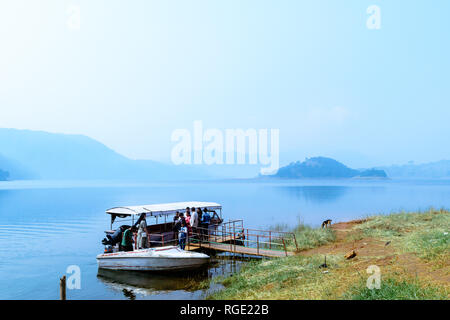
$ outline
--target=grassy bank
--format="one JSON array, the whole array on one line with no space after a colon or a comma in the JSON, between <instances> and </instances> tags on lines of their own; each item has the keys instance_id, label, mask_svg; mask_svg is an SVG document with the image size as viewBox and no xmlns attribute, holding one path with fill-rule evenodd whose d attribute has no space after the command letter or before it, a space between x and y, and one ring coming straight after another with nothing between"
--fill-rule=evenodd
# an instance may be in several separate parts
<instances>
[{"instance_id":1,"label":"grassy bank","mask_svg":"<svg viewBox=\"0 0 450 320\"><path fill-rule=\"evenodd\" d=\"M302 251L298 255L282 258L252 262L243 267L240 272L229 277L213 280L223 284L224 289L208 297L210 299L449 299L450 256L449 247L450 212L443 210L430 210L426 212L401 213L369 217L365 220L334 224L333 229L327 230L309 228L301 225L293 230L296 234L299 247ZM378 289L368 289L366 283L369 275L366 268L371 265L379 266L382 286ZM348 260L344 258L345 253L354 249L357 254L355 258ZM319 268L326 255L328 268Z\"/></svg>"},{"instance_id":2,"label":"grassy bank","mask_svg":"<svg viewBox=\"0 0 450 320\"><path fill-rule=\"evenodd\" d=\"M372 237L387 241L395 241L398 245L399 251L405 253L413 253L425 261L434 263L437 267L442 266L448 263L449 255L450 238L449 234L450 230L450 211L429 209L431 210L424 212L405 213L405 212L383 216L370 217L366 222L355 227L355 235L363 238Z\"/></svg>"}]
</instances>

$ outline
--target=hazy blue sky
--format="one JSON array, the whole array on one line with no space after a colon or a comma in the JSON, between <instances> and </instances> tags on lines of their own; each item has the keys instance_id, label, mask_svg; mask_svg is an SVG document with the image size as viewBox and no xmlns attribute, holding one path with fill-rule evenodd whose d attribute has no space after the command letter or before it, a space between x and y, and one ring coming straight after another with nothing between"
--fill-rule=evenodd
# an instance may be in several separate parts
<instances>
[{"instance_id":1,"label":"hazy blue sky","mask_svg":"<svg viewBox=\"0 0 450 320\"><path fill-rule=\"evenodd\" d=\"M420 162L449 159L450 117L450 18L450 1L350 0L336 1L235 0L83 1L40 1L4 0L0 4L0 127L7 127L89 135L128 157L170 161L171 131L180 128L192 129L193 120L202 120L205 128L280 128L281 164L313 155L333 156L349 165L358 167L415 161ZM367 7L374 4L381 8L381 30L370 30L366 27ZM80 30L69 29L68 24L70 5L80 6Z\"/></svg>"}]
</instances>

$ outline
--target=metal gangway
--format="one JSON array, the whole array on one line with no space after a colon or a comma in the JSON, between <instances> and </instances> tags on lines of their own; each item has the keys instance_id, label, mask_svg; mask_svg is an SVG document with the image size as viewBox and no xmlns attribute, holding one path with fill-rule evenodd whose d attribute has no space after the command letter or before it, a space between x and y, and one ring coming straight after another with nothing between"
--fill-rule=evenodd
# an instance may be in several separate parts
<instances>
[{"instance_id":1,"label":"metal gangway","mask_svg":"<svg viewBox=\"0 0 450 320\"><path fill-rule=\"evenodd\" d=\"M198 227L193 229L193 232L187 236L185 250L197 250L201 248L244 255L271 257L280 257L294 255L298 248L296 238L294 232L288 232L272 230L263 230L244 228L243 224L243 220L230 220L230 221L215 225L211 225L207 228Z\"/></svg>"}]
</instances>

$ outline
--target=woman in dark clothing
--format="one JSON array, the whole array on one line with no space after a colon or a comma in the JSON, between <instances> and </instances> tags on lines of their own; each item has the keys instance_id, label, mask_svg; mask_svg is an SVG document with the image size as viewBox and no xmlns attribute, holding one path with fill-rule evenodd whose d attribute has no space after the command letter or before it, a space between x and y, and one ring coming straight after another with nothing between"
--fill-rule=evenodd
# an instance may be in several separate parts
<instances>
[{"instance_id":1,"label":"woman in dark clothing","mask_svg":"<svg viewBox=\"0 0 450 320\"><path fill-rule=\"evenodd\" d=\"M202 221L202 213L203 215L201 208L197 208L197 211L199 222Z\"/></svg>"},{"instance_id":2,"label":"woman in dark clothing","mask_svg":"<svg viewBox=\"0 0 450 320\"><path fill-rule=\"evenodd\" d=\"M201 209L202 208L197 208L198 222L198 226L200 227L199 232L201 236L201 239L204 239L205 237L205 233L203 221L203 213Z\"/></svg>"},{"instance_id":3,"label":"woman in dark clothing","mask_svg":"<svg viewBox=\"0 0 450 320\"><path fill-rule=\"evenodd\" d=\"M176 223L179 218L180 213L177 211L173 219L173 222Z\"/></svg>"}]
</instances>

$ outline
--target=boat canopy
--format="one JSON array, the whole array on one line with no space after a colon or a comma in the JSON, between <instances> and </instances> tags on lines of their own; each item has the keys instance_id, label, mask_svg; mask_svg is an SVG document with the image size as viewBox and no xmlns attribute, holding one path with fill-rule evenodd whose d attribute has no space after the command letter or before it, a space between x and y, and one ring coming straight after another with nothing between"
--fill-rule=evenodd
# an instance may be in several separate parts
<instances>
[{"instance_id":1,"label":"boat canopy","mask_svg":"<svg viewBox=\"0 0 450 320\"><path fill-rule=\"evenodd\" d=\"M124 217L137 215L141 215L142 213L146 213L146 216L158 216L175 214L177 212L185 212L186 207L193 208L191 207L200 208L207 208L210 210L217 210L223 208L220 204L212 202L180 202L160 204L143 205L137 206L132 206L116 207L106 210L106 213L110 214L114 216Z\"/></svg>"}]
</instances>

